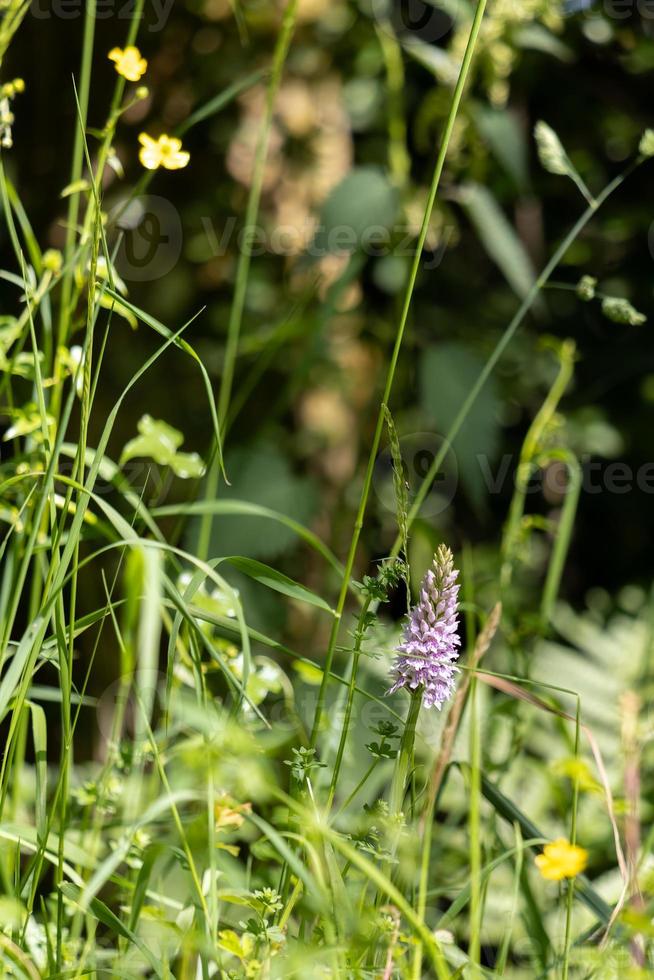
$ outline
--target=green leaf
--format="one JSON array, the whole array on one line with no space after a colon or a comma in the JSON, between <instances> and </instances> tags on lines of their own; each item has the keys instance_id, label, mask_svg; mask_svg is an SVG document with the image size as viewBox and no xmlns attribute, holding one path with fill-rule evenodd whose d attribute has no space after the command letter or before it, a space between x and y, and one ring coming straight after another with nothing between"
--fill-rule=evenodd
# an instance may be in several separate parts
<instances>
[{"instance_id":1,"label":"green leaf","mask_svg":"<svg viewBox=\"0 0 654 980\"><path fill-rule=\"evenodd\" d=\"M138 325L137 320L125 303L120 300L114 299L106 293L99 284L96 288L96 297L100 305L104 308L114 313L122 318L135 330Z\"/></svg>"},{"instance_id":2,"label":"green leaf","mask_svg":"<svg viewBox=\"0 0 654 980\"><path fill-rule=\"evenodd\" d=\"M509 284L520 298L525 298L534 282L535 274L531 260L523 244L490 191L480 184L468 183L462 190L460 200L477 232L481 242L489 256L499 267Z\"/></svg>"},{"instance_id":3,"label":"green leaf","mask_svg":"<svg viewBox=\"0 0 654 980\"><path fill-rule=\"evenodd\" d=\"M433 74L439 81L446 85L452 86L456 83L460 69L460 63L442 47L427 43L413 33L402 39L402 46L409 56Z\"/></svg>"},{"instance_id":4,"label":"green leaf","mask_svg":"<svg viewBox=\"0 0 654 980\"><path fill-rule=\"evenodd\" d=\"M132 896L130 914L129 928L134 931L137 927L141 910L145 900L154 865L159 856L166 850L163 845L154 843L148 846L145 850Z\"/></svg>"},{"instance_id":5,"label":"green leaf","mask_svg":"<svg viewBox=\"0 0 654 980\"><path fill-rule=\"evenodd\" d=\"M192 357L201 373L205 390L211 413L214 436L216 441L221 471L226 483L227 479L224 469L222 451L222 441L216 403L211 382L206 369L202 361L191 345L186 342L180 335L181 331L175 333L171 331L159 321L116 293L110 286L105 286L105 292L119 302L139 320ZM132 379L131 386L136 379Z\"/></svg>"},{"instance_id":6,"label":"green leaf","mask_svg":"<svg viewBox=\"0 0 654 980\"><path fill-rule=\"evenodd\" d=\"M514 38L516 45L524 49L536 50L557 58L563 62L570 62L574 60L575 55L572 49L551 32L541 25L536 23L531 23L519 29L515 33Z\"/></svg>"},{"instance_id":7,"label":"green leaf","mask_svg":"<svg viewBox=\"0 0 654 980\"><path fill-rule=\"evenodd\" d=\"M310 604L333 614L333 610L326 601L308 589L276 570L254 559L238 556L231 556L223 560L254 580L277 592Z\"/></svg>"},{"instance_id":8,"label":"green leaf","mask_svg":"<svg viewBox=\"0 0 654 980\"><path fill-rule=\"evenodd\" d=\"M156 517L181 514L194 515L208 514L238 516L248 518L263 518L291 531L326 559L339 575L343 575L343 566L317 535L300 523L287 515L256 503L239 500L216 500L214 501L199 501L186 504L177 504L164 506L151 510L152 515ZM253 526L253 538L257 533L259 538L267 538L269 533L268 529L263 533L259 521L243 522L246 527Z\"/></svg>"},{"instance_id":9,"label":"green leaf","mask_svg":"<svg viewBox=\"0 0 654 980\"><path fill-rule=\"evenodd\" d=\"M258 69L240 80L234 83L199 107L181 124L177 128L175 132L179 137L184 134L192 127L218 113L242 93L260 82L266 73L265 69Z\"/></svg>"},{"instance_id":10,"label":"green leaf","mask_svg":"<svg viewBox=\"0 0 654 980\"><path fill-rule=\"evenodd\" d=\"M246 959L251 955L254 948L254 941L252 937L246 934L239 936L234 930L223 930L218 933L218 945L224 950L242 960Z\"/></svg>"},{"instance_id":11,"label":"green leaf","mask_svg":"<svg viewBox=\"0 0 654 980\"><path fill-rule=\"evenodd\" d=\"M318 230L310 250L310 256L365 250L374 244L380 233L390 228L395 220L399 203L398 192L381 170L373 167L360 167L353 170L334 188L323 205Z\"/></svg>"},{"instance_id":12,"label":"green leaf","mask_svg":"<svg viewBox=\"0 0 654 980\"><path fill-rule=\"evenodd\" d=\"M204 472L204 465L197 453L178 453L177 449L182 443L184 438L182 433L162 420L156 420L146 413L136 425L140 434L125 445L120 460L121 465L136 457L144 457L151 458L159 464L168 466L181 478L201 477Z\"/></svg>"},{"instance_id":13,"label":"green leaf","mask_svg":"<svg viewBox=\"0 0 654 980\"><path fill-rule=\"evenodd\" d=\"M479 131L497 159L514 181L517 187L523 192L528 186L529 181L527 143L517 117L511 111L481 107L475 111L474 116Z\"/></svg>"},{"instance_id":14,"label":"green leaf","mask_svg":"<svg viewBox=\"0 0 654 980\"><path fill-rule=\"evenodd\" d=\"M317 495L312 481L293 472L286 457L270 443L258 442L228 452L226 463L232 485L221 489L221 499L232 504L246 502L262 508L269 513L274 511L279 519L263 528L259 516L242 511L238 518L233 511L228 520L214 520L210 551L214 555L242 554L263 559L272 558L296 546L299 523L306 525L310 522L317 506ZM284 519L293 520L293 526ZM210 501L212 507L218 502Z\"/></svg>"},{"instance_id":15,"label":"green leaf","mask_svg":"<svg viewBox=\"0 0 654 980\"><path fill-rule=\"evenodd\" d=\"M303 661L295 661L292 665L293 668L304 682L312 686L317 686L321 684L324 675L322 670L314 664Z\"/></svg>"},{"instance_id":16,"label":"green leaf","mask_svg":"<svg viewBox=\"0 0 654 980\"><path fill-rule=\"evenodd\" d=\"M32 721L32 732L34 747L36 784L35 803L36 826L39 834L43 833L46 826L47 804L47 728L45 712L41 706L29 700L27 703L30 709Z\"/></svg>"},{"instance_id":17,"label":"green leaf","mask_svg":"<svg viewBox=\"0 0 654 980\"><path fill-rule=\"evenodd\" d=\"M66 186L59 194L62 199L81 192L86 192L91 189L91 185L89 181L85 179L80 179Z\"/></svg>"},{"instance_id":18,"label":"green leaf","mask_svg":"<svg viewBox=\"0 0 654 980\"><path fill-rule=\"evenodd\" d=\"M161 963L141 939L131 930L98 898L93 898L90 902L87 909L97 920L136 947L147 961L157 977L163 978ZM79 907L81 893L80 889L70 883L62 883L59 887L66 898L74 904Z\"/></svg>"},{"instance_id":19,"label":"green leaf","mask_svg":"<svg viewBox=\"0 0 654 980\"><path fill-rule=\"evenodd\" d=\"M477 378L483 366L481 359L461 344L449 343L427 349L421 360L420 373L421 402L435 423L437 432L444 434L450 429L465 397ZM483 454L485 460L491 461L499 449L500 429L498 421L499 401L493 379L489 379L477 398L452 446L461 481L472 502L479 508L483 507L486 490L478 454Z\"/></svg>"}]
</instances>

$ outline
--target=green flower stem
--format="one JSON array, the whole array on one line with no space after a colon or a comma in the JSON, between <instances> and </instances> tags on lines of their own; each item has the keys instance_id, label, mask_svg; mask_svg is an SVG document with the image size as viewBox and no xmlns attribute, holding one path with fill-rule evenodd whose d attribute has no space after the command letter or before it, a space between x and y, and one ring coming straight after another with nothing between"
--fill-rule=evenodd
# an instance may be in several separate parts
<instances>
[{"instance_id":1,"label":"green flower stem","mask_svg":"<svg viewBox=\"0 0 654 980\"><path fill-rule=\"evenodd\" d=\"M315 747L325 706L326 690L336 648L340 624L344 609L370 491L375 463L379 449L385 418L386 407L389 401L423 250L446 156L468 75L487 0L478 0L474 18L453 96L441 144L434 169L428 200L412 264L395 341L368 461L362 490L334 619L325 659L323 678L319 691L311 737L311 745Z\"/></svg>"},{"instance_id":2,"label":"green flower stem","mask_svg":"<svg viewBox=\"0 0 654 980\"><path fill-rule=\"evenodd\" d=\"M390 801L390 813L394 816L401 812L404 797L409 774L413 766L414 747L417 721L422 701L422 688L418 689L412 692L404 730L402 735L391 788Z\"/></svg>"}]
</instances>

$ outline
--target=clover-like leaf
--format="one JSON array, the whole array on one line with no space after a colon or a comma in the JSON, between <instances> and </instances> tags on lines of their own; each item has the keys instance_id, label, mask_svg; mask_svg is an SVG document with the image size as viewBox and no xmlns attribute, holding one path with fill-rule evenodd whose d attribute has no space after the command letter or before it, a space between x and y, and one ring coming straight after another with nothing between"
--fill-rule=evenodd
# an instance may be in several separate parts
<instances>
[{"instance_id":1,"label":"clover-like leaf","mask_svg":"<svg viewBox=\"0 0 654 980\"><path fill-rule=\"evenodd\" d=\"M156 420L146 413L137 424L139 434L125 445L120 459L121 465L138 456L151 458L159 464L169 466L178 477L185 478L200 477L204 472L204 465L200 457L195 453L181 453L177 451L184 438L182 433L162 420Z\"/></svg>"}]
</instances>

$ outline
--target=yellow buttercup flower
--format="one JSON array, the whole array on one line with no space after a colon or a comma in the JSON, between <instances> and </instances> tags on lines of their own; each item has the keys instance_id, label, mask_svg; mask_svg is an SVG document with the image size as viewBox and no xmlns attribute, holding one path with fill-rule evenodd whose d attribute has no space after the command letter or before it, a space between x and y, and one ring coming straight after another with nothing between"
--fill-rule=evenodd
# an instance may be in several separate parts
<instances>
[{"instance_id":1,"label":"yellow buttercup flower","mask_svg":"<svg viewBox=\"0 0 654 980\"><path fill-rule=\"evenodd\" d=\"M574 878L584 870L587 864L588 855L585 849L572 844L563 838L559 839L545 846L542 853L535 858L535 862L542 876L548 880L559 881L565 878Z\"/></svg>"},{"instance_id":2,"label":"yellow buttercup flower","mask_svg":"<svg viewBox=\"0 0 654 980\"><path fill-rule=\"evenodd\" d=\"M108 58L114 62L116 70L121 76L132 82L137 82L145 73L147 69L147 60L141 56L140 50L134 46L128 46L124 49L116 47L108 53Z\"/></svg>"},{"instance_id":3,"label":"yellow buttercup flower","mask_svg":"<svg viewBox=\"0 0 654 980\"><path fill-rule=\"evenodd\" d=\"M189 152L181 150L182 144L180 139L163 134L156 140L142 132L138 137L141 144L139 155L139 160L146 169L154 170L162 166L166 169L173 170L184 168L188 164L190 157Z\"/></svg>"}]
</instances>

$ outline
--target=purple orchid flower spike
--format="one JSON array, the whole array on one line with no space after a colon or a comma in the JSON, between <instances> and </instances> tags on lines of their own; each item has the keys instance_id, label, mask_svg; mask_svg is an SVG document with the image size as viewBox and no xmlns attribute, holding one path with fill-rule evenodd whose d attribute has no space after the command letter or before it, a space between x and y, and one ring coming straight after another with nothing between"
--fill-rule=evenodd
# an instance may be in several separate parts
<instances>
[{"instance_id":1,"label":"purple orchid flower spike","mask_svg":"<svg viewBox=\"0 0 654 980\"><path fill-rule=\"evenodd\" d=\"M432 566L426 573L421 585L420 600L412 610L405 626L397 657L392 669L394 682L390 694L405 686L412 691L423 686L423 706L441 708L443 703L451 697L458 668L454 665L459 655L460 638L458 634L458 594L460 586L456 582L458 571L454 568L453 555L448 547L440 545L436 554Z\"/></svg>"}]
</instances>

